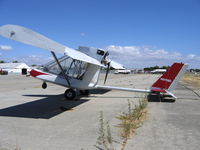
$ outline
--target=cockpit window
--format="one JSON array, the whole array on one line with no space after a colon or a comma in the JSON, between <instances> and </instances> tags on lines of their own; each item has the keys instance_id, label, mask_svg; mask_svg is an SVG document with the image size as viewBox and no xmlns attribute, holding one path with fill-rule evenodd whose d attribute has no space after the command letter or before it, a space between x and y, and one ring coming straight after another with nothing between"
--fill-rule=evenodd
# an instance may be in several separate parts
<instances>
[{"instance_id":1,"label":"cockpit window","mask_svg":"<svg viewBox=\"0 0 200 150\"><path fill-rule=\"evenodd\" d=\"M66 56L63 56L58 59L64 71L65 75L67 75L69 77L75 78L81 80L85 72L87 67L87 63L83 62L84 61L75 60L70 57ZM43 71L58 75L61 75L62 77L62 73L56 61L52 61L50 62L45 65L44 66Z\"/></svg>"}]
</instances>

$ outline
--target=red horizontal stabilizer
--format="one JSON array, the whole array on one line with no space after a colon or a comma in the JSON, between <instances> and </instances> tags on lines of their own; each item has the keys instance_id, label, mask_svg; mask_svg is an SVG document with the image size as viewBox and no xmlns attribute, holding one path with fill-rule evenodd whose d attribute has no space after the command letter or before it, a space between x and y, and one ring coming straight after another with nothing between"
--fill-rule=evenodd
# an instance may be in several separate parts
<instances>
[{"instance_id":1,"label":"red horizontal stabilizer","mask_svg":"<svg viewBox=\"0 0 200 150\"><path fill-rule=\"evenodd\" d=\"M154 92L166 93L166 90L165 90L158 88L152 88L151 91Z\"/></svg>"}]
</instances>

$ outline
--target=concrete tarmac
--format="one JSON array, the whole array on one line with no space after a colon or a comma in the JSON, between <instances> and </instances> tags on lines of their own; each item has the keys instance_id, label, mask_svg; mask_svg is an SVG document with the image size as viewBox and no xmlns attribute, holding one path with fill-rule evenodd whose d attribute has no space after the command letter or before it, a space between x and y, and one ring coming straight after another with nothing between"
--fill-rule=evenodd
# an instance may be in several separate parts
<instances>
[{"instance_id":1,"label":"concrete tarmac","mask_svg":"<svg viewBox=\"0 0 200 150\"><path fill-rule=\"evenodd\" d=\"M89 150L98 149L98 145L96 142L98 137L99 123L99 115L102 110L104 114L104 118L110 122L114 139L117 141L114 146L118 149L120 148L120 142L118 128L114 127L120 122L115 118L121 113L127 111L127 99L134 101L136 105L141 98L145 96L139 93L115 91L100 91L92 90L90 97L79 97L80 100L72 101L66 101L63 94L66 89L57 85L49 84L46 90L41 89L41 81L31 77L17 76L0 76L0 149L14 149L17 147L23 150L73 150ZM163 102L149 102L149 118L142 127L138 129L136 135L128 141L126 150L139 149L197 149L198 143L200 139L199 116L200 112L199 103L200 98L190 89L194 87L187 87L180 85L174 93L180 98L173 103ZM106 85L110 85L126 87L141 88L149 88L159 75L132 75L109 75ZM104 76L103 74L99 82L102 83Z\"/></svg>"},{"instance_id":2,"label":"concrete tarmac","mask_svg":"<svg viewBox=\"0 0 200 150\"><path fill-rule=\"evenodd\" d=\"M1 82L0 91L0 147L4 148L13 149L17 146L21 148L21 150L42 150L46 149L51 150L60 150L67 149L65 150L96 149L97 144L96 143L98 137L99 125L99 119L100 111L103 111L105 119L110 121L111 126L118 124L117 119L114 117L127 110L127 98L136 102L138 102L138 98L141 94L117 91L92 91L90 97L80 97L80 100L72 101L66 101L63 94L66 88L51 84L48 84L48 86L45 90L41 88L42 81L29 77L9 75L10 76L0 76L0 84ZM128 87L148 88L156 77L151 77L151 81L147 76L139 75L109 75L106 85L112 85ZM114 127L113 136L117 137L118 129ZM102 83L104 76L103 74L99 82ZM61 109L64 107L68 109Z\"/></svg>"},{"instance_id":3,"label":"concrete tarmac","mask_svg":"<svg viewBox=\"0 0 200 150\"><path fill-rule=\"evenodd\" d=\"M149 119L144 123L142 127L138 129L136 135L128 141L126 148L128 150L136 149L139 150L195 150L199 149L200 133L200 89L187 85L181 81L174 93L179 98L174 102L165 101L163 102L149 102Z\"/></svg>"}]
</instances>

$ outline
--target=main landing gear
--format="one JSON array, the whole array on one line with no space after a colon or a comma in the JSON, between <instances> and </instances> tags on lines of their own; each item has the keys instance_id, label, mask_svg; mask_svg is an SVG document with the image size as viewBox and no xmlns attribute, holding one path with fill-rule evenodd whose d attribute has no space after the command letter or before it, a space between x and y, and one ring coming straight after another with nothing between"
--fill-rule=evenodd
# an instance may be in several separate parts
<instances>
[{"instance_id":1,"label":"main landing gear","mask_svg":"<svg viewBox=\"0 0 200 150\"><path fill-rule=\"evenodd\" d=\"M64 94L64 95L67 101L68 100L74 100L78 94L79 93L81 95L88 96L89 94L89 90L81 90L79 91L75 89L67 89Z\"/></svg>"},{"instance_id":2,"label":"main landing gear","mask_svg":"<svg viewBox=\"0 0 200 150\"><path fill-rule=\"evenodd\" d=\"M65 98L68 100L73 100L76 96L76 91L72 89L67 89L64 94Z\"/></svg>"}]
</instances>

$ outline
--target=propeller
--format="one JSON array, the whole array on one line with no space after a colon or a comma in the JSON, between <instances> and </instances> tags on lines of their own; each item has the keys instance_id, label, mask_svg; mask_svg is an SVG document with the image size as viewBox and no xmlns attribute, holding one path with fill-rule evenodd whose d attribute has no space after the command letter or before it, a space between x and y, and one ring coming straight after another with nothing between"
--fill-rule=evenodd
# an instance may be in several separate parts
<instances>
[{"instance_id":1,"label":"propeller","mask_svg":"<svg viewBox=\"0 0 200 150\"><path fill-rule=\"evenodd\" d=\"M106 58L109 54L109 52L107 50L106 53L104 55L103 59L106 60Z\"/></svg>"},{"instance_id":2,"label":"propeller","mask_svg":"<svg viewBox=\"0 0 200 150\"><path fill-rule=\"evenodd\" d=\"M104 85L106 82L109 71L110 67L110 61L111 60L107 59L108 54L109 55L108 51L106 52L105 53L102 59L101 63L105 65L106 66L107 65L106 73L104 81Z\"/></svg>"},{"instance_id":3,"label":"propeller","mask_svg":"<svg viewBox=\"0 0 200 150\"><path fill-rule=\"evenodd\" d=\"M107 79L110 67L110 62L108 62L107 66L106 73L104 81L104 85L105 84Z\"/></svg>"}]
</instances>

